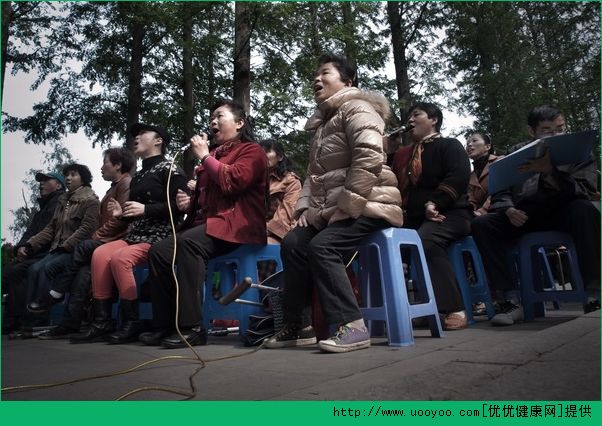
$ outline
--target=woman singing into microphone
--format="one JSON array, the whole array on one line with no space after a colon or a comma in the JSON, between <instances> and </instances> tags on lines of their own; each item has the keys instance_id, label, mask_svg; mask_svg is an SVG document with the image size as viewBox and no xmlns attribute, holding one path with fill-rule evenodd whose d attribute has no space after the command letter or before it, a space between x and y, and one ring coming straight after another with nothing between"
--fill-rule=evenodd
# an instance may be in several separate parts
<instances>
[{"instance_id":1,"label":"woman singing into microphone","mask_svg":"<svg viewBox=\"0 0 602 426\"><path fill-rule=\"evenodd\" d=\"M140 341L148 345L161 345L167 348L177 348L187 346L176 331L176 303L179 307L178 324L183 337L192 345L204 345L207 339L206 331L200 327L202 307L200 293L201 284L205 281L206 266L209 259L228 253L243 244L266 244L266 221L267 159L264 151L254 140L253 133L243 108L237 101L221 100L211 110L210 130L213 134L213 143L216 147L209 150L207 134L196 135L191 138L190 151L201 163L196 169L196 187L192 197L179 190L176 199L178 210L188 213L183 228L176 235L177 253L176 262L180 298L176 301L176 284L172 274L172 259L174 247L174 238L170 237L154 245L149 252L150 278L154 331L140 335Z\"/></svg>"}]
</instances>

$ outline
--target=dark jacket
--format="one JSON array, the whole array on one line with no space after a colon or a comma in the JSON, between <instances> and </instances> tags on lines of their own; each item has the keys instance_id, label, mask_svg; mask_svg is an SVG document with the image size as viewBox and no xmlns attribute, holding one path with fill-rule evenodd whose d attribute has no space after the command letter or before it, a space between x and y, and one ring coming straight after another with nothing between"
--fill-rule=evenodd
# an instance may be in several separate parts
<instances>
[{"instance_id":1,"label":"dark jacket","mask_svg":"<svg viewBox=\"0 0 602 426\"><path fill-rule=\"evenodd\" d=\"M176 226L180 221L183 215L177 208L175 197L178 189L187 190L186 184L187 180L183 172L179 167L175 167L170 178L170 203L167 202L167 183L170 173L171 162L161 155L157 155L143 160L141 169L133 177L130 184L129 200L138 202L145 205L143 216L124 220L131 224L128 232L123 239L131 244L144 243L153 244L168 237L171 233L170 213L169 204L171 205L171 210Z\"/></svg>"},{"instance_id":2,"label":"dark jacket","mask_svg":"<svg viewBox=\"0 0 602 426\"><path fill-rule=\"evenodd\" d=\"M100 203L97 196L91 188L86 186L82 186L73 192L68 192L62 195L58 201L58 205L51 221L43 230L28 240L27 244L33 253L50 243L50 251L58 249L62 249L68 252L72 252L75 246L81 241L89 238L98 226L99 207Z\"/></svg>"},{"instance_id":3,"label":"dark jacket","mask_svg":"<svg viewBox=\"0 0 602 426\"><path fill-rule=\"evenodd\" d=\"M536 174L521 184L516 185L509 190L499 192L492 195L490 211L497 210L504 211L511 207L515 207L528 213L541 212L559 205L563 205L571 201L578 199L592 200L597 198L597 172L594 161L591 159L582 163L557 166L549 174ZM511 148L508 152L514 152L526 144L522 143Z\"/></svg>"},{"instance_id":4,"label":"dark jacket","mask_svg":"<svg viewBox=\"0 0 602 426\"><path fill-rule=\"evenodd\" d=\"M62 189L53 192L44 197L41 197L37 199L39 206L39 210L32 218L24 234L14 248L15 254L19 247L26 246L27 241L32 237L44 229L51 221L57 206L60 196L66 192ZM40 247L39 252L44 252L47 247ZM31 254L40 254L35 252Z\"/></svg>"},{"instance_id":5,"label":"dark jacket","mask_svg":"<svg viewBox=\"0 0 602 426\"><path fill-rule=\"evenodd\" d=\"M267 239L266 228L266 203L268 186L267 159L264 151L258 144L244 141L226 146L221 146L211 153L220 161L219 172L219 181L215 182L201 164L196 170L197 180L195 193L191 201L191 210L183 227L188 227L206 223L206 233L210 236L225 241L244 244L266 244Z\"/></svg>"},{"instance_id":6,"label":"dark jacket","mask_svg":"<svg viewBox=\"0 0 602 426\"><path fill-rule=\"evenodd\" d=\"M425 220L425 205L428 201L435 203L437 210L444 215L446 211L458 208L469 208L467 189L470 176L470 167L468 155L460 142L456 139L440 137L424 145L424 150L422 154L422 173L416 185L410 183L408 200L404 208L410 227L416 226ZM406 150L413 150L413 145L400 148L396 153L393 162L393 169L400 183L409 177L402 174L405 166L403 158L408 158Z\"/></svg>"}]
</instances>

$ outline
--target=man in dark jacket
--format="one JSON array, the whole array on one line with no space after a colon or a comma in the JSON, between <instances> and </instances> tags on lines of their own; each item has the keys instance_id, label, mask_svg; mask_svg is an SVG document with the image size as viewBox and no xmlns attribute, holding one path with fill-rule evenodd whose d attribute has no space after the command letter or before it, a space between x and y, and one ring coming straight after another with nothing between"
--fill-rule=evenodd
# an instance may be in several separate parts
<instances>
[{"instance_id":1,"label":"man in dark jacket","mask_svg":"<svg viewBox=\"0 0 602 426\"><path fill-rule=\"evenodd\" d=\"M28 267L48 254L48 245L40 248L28 257L26 253L26 242L33 236L45 228L52 218L59 198L65 191L65 183L63 175L57 172L48 173L36 173L35 178L39 183L40 197L38 198L39 210L33 217L23 236L15 246L16 262L5 267L2 271L2 295L7 294L4 316L2 324L2 334L6 334L20 327L20 319L25 313L25 301L27 289L26 283Z\"/></svg>"},{"instance_id":2,"label":"man in dark jacket","mask_svg":"<svg viewBox=\"0 0 602 426\"><path fill-rule=\"evenodd\" d=\"M592 159L582 163L559 166L553 166L547 153L519 167L521 172L535 172L535 175L508 191L493 194L490 213L476 218L472 221L472 234L481 254L491 288L504 293L500 312L492 318L492 325L511 325L523 319L523 310L519 300L518 280L515 273L508 267L505 242L509 242L529 232L546 231L564 231L571 235L577 250L580 270L587 290L591 297L586 310L599 309L600 277L600 212L594 200L599 200L597 189L597 172ZM534 108L530 113L528 119L529 132L534 140L567 132L565 118L560 110L551 106L544 105ZM513 151L525 145L520 144L509 151Z\"/></svg>"}]
</instances>

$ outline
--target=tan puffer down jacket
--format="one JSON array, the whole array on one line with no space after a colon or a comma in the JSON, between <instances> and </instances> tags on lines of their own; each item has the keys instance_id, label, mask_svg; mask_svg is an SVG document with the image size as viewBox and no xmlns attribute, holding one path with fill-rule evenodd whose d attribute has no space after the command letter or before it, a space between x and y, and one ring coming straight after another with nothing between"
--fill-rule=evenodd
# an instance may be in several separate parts
<instances>
[{"instance_id":1,"label":"tan puffer down jacket","mask_svg":"<svg viewBox=\"0 0 602 426\"><path fill-rule=\"evenodd\" d=\"M379 94L362 91L356 88L349 87L341 90L319 105L317 110L305 125L305 129L314 133L311 143L307 176L296 210L297 219L304 211L309 223L318 229L322 229L330 223L335 221L362 216L373 218L383 218L394 226L402 226L401 198L397 185L397 178L386 164L386 156L383 151L382 137L384 128L384 121L389 115L389 106L387 100Z\"/></svg>"}]
</instances>

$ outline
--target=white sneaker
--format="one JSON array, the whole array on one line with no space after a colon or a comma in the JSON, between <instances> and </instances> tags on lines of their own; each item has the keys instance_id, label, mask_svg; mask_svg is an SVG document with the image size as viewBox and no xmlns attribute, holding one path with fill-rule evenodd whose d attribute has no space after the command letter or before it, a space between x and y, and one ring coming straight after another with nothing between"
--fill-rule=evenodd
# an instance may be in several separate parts
<instances>
[{"instance_id":1,"label":"white sneaker","mask_svg":"<svg viewBox=\"0 0 602 426\"><path fill-rule=\"evenodd\" d=\"M509 301L500 303L500 312L495 315L491 320L491 324L497 326L508 326L524 320L524 311L522 306Z\"/></svg>"}]
</instances>

